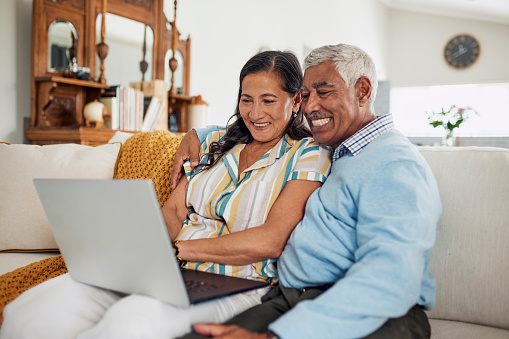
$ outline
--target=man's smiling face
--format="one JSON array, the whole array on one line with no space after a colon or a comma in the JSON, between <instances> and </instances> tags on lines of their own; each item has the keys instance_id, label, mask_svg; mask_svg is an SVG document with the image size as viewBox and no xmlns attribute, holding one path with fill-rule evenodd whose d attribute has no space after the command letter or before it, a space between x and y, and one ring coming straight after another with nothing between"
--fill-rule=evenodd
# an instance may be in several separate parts
<instances>
[{"instance_id":1,"label":"man's smiling face","mask_svg":"<svg viewBox=\"0 0 509 339\"><path fill-rule=\"evenodd\" d=\"M343 142L373 120L374 116L369 112L369 105L365 105L365 95L370 93L370 87L368 93L362 83L370 85L369 80L363 78L353 88L349 88L345 82L338 73L332 61L327 61L317 65L307 68L304 75L302 89L302 95L303 99L301 108L307 119L315 140L323 144L336 148Z\"/></svg>"}]
</instances>

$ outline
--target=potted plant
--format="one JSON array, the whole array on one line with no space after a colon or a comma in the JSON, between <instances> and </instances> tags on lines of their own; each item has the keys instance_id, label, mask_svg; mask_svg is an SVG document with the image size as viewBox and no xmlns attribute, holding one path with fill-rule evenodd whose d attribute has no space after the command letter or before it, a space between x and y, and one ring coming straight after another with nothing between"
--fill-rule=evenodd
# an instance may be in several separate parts
<instances>
[{"instance_id":1,"label":"potted plant","mask_svg":"<svg viewBox=\"0 0 509 339\"><path fill-rule=\"evenodd\" d=\"M444 130L444 135L442 139L442 146L454 146L455 144L454 130L460 127L460 125L464 122L469 118L471 114L479 114L469 106L463 107L459 107L453 104L447 111L443 107L440 112L426 112L428 119L429 124L435 128L441 126Z\"/></svg>"}]
</instances>

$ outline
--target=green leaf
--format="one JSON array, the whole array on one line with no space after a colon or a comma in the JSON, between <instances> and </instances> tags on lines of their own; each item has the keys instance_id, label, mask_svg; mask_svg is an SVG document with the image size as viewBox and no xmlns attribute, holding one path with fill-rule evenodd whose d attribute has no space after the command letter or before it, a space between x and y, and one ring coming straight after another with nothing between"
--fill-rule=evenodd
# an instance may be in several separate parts
<instances>
[{"instance_id":1,"label":"green leaf","mask_svg":"<svg viewBox=\"0 0 509 339\"><path fill-rule=\"evenodd\" d=\"M453 128L459 128L459 127L462 123L464 120L465 119L458 119L454 125L453 124Z\"/></svg>"}]
</instances>

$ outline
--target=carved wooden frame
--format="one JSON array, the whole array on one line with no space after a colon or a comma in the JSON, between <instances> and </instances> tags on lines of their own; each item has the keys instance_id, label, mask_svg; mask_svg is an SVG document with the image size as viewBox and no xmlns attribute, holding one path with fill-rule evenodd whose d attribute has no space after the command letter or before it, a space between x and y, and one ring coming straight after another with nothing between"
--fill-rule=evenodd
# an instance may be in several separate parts
<instances>
[{"instance_id":1,"label":"carved wooden frame","mask_svg":"<svg viewBox=\"0 0 509 339\"><path fill-rule=\"evenodd\" d=\"M90 79L96 79L98 67L96 63L96 20L102 9L102 0L33 0L32 55L31 98L31 128L43 128L64 126L83 123L83 108L85 104L99 97L107 86L93 81L86 81L68 78L64 78L62 73L49 72L47 68L48 62L48 29L50 24L57 19L69 21L75 26L78 36L76 56L79 66L90 68ZM163 0L107 0L107 12L140 22L150 27L154 34L154 41L152 57L152 79L164 79L165 70L170 68L163 63L167 50L171 49L173 38L173 34L167 26L168 21L163 11ZM178 67L184 67L184 96L189 96L190 62L190 39L184 40L179 39L177 45L185 64ZM75 107L74 119L69 119L67 110L73 105L57 106L72 99ZM61 121L58 121L57 107L63 107Z\"/></svg>"}]
</instances>

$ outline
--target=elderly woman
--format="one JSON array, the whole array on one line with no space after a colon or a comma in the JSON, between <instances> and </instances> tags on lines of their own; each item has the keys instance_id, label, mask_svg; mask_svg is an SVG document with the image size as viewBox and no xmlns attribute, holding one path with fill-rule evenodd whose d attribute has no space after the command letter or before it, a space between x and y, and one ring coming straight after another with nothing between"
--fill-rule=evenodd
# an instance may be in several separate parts
<instances>
[{"instance_id":1,"label":"elderly woman","mask_svg":"<svg viewBox=\"0 0 509 339\"><path fill-rule=\"evenodd\" d=\"M302 218L307 198L325 181L330 169L330 153L312 139L300 112L302 71L296 57L290 52L267 51L257 54L246 63L241 72L237 108L225 132L211 132L202 146L202 160L196 171L187 167L186 180L181 180L163 208L163 214L179 261L187 268L252 279L269 280L277 277L276 261L293 229ZM145 296L133 295L126 296L73 281L67 274L48 281L27 291L6 307L0 338L171 338L187 333L195 322L221 322L259 303L264 291L246 292L183 308L177 307Z\"/></svg>"}]
</instances>

